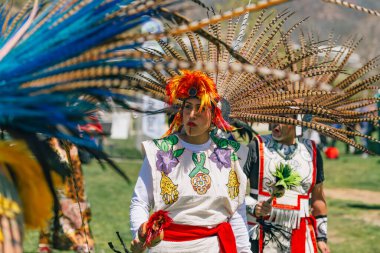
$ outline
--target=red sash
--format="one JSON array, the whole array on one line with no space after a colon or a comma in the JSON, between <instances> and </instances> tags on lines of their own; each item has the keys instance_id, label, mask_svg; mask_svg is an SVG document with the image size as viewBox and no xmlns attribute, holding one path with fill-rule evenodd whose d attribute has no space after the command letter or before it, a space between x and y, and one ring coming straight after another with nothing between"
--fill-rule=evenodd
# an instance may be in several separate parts
<instances>
[{"instance_id":1,"label":"red sash","mask_svg":"<svg viewBox=\"0 0 380 253\"><path fill-rule=\"evenodd\" d=\"M218 238L221 253L237 253L235 237L230 224L228 222L224 222L213 228L176 224L173 223L168 227L164 230L164 241L172 241L177 242L194 240L216 235Z\"/></svg>"},{"instance_id":2,"label":"red sash","mask_svg":"<svg viewBox=\"0 0 380 253\"><path fill-rule=\"evenodd\" d=\"M314 248L314 252L317 253L317 249L315 232L316 222L313 216L309 217L301 218L300 226L298 229L294 229L292 230L291 241L291 252L294 253L304 253L306 249L305 250L306 238L306 226L308 226L309 227L310 235L311 236Z\"/></svg>"}]
</instances>

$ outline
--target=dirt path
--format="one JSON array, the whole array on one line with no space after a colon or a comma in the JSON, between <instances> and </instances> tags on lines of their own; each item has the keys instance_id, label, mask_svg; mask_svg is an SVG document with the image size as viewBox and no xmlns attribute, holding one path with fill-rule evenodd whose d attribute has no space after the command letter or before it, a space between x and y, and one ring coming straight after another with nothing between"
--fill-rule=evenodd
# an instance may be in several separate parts
<instances>
[{"instance_id":1,"label":"dirt path","mask_svg":"<svg viewBox=\"0 0 380 253\"><path fill-rule=\"evenodd\" d=\"M380 205L380 192L371 191L345 188L326 188L328 189L324 189L325 193L328 198L345 200L349 200L361 202L369 204L378 205Z\"/></svg>"},{"instance_id":2,"label":"dirt path","mask_svg":"<svg viewBox=\"0 0 380 253\"><path fill-rule=\"evenodd\" d=\"M364 190L353 189L347 188L329 188L325 190L325 194L328 198L359 202L371 205L380 206L380 192ZM351 220L357 220L357 219L361 220L366 224L380 227L380 211L377 207L373 210L363 210L359 212L360 213L355 215L349 214L344 215L344 218ZM343 243L345 240L341 235L332 233L330 236L334 243Z\"/></svg>"}]
</instances>

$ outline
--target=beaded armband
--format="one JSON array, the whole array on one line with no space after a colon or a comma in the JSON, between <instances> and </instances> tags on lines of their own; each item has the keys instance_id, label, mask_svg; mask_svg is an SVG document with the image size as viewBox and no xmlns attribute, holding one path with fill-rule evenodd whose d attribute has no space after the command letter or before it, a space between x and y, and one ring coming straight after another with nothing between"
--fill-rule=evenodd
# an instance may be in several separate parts
<instances>
[{"instance_id":1,"label":"beaded armband","mask_svg":"<svg viewBox=\"0 0 380 253\"><path fill-rule=\"evenodd\" d=\"M315 217L316 219L316 233L317 241L323 241L327 242L327 215L321 215Z\"/></svg>"}]
</instances>

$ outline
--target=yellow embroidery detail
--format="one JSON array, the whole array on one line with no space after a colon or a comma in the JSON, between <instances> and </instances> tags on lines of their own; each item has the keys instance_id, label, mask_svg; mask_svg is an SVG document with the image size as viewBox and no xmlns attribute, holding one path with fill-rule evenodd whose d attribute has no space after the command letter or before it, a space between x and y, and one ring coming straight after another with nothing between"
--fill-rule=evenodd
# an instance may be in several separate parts
<instances>
[{"instance_id":1,"label":"yellow embroidery detail","mask_svg":"<svg viewBox=\"0 0 380 253\"><path fill-rule=\"evenodd\" d=\"M229 179L227 184L229 197L232 199L236 198L239 194L239 189L240 183L239 183L237 175L234 169L232 168L229 173Z\"/></svg>"},{"instance_id":2,"label":"yellow embroidery detail","mask_svg":"<svg viewBox=\"0 0 380 253\"><path fill-rule=\"evenodd\" d=\"M166 205L172 204L178 200L179 193L177 189L179 185L175 185L169 177L163 172L161 172L161 176L162 176L160 183L161 192L162 198Z\"/></svg>"}]
</instances>

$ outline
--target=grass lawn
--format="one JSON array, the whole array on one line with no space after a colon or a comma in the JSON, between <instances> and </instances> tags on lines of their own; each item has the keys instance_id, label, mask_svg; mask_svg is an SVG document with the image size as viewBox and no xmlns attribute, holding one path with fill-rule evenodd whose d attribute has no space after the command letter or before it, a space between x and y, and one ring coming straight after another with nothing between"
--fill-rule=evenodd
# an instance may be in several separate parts
<instances>
[{"instance_id":1,"label":"grass lawn","mask_svg":"<svg viewBox=\"0 0 380 253\"><path fill-rule=\"evenodd\" d=\"M91 225L96 242L96 252L112 252L108 247L107 243L111 240L118 249L123 250L114 232L119 231L129 246L131 238L129 231L129 204L136 178L141 164L141 160L117 160L121 168L129 175L133 182L130 186L114 172L110 169L104 170L95 162L85 166L86 181L88 197L92 207L93 217ZM329 244L333 253L365 253L380 252L380 245L377 240L380 236L380 206L347 201L340 201L328 199L329 205L329 228L330 240ZM380 157L371 157L365 160L359 156L344 155L338 160L325 160L325 185L329 188L352 188L379 191L380 195L380 170ZM25 252L36 252L37 244L37 233L28 231L25 241ZM378 218L377 222L373 222L368 216Z\"/></svg>"},{"instance_id":2,"label":"grass lawn","mask_svg":"<svg viewBox=\"0 0 380 253\"><path fill-rule=\"evenodd\" d=\"M364 253L369 253L380 252L380 245L378 241L380 237L380 205L371 205L361 202L334 200L328 198L329 216L329 225L330 245L332 252L353 253L359 252ZM380 192L380 157L374 157L362 158L361 155L348 155L342 154L338 160L324 160L325 176L325 187L330 188L350 188L375 191Z\"/></svg>"},{"instance_id":3,"label":"grass lawn","mask_svg":"<svg viewBox=\"0 0 380 253\"><path fill-rule=\"evenodd\" d=\"M333 200L328 200L329 212L329 234L330 239L329 244L332 252L340 253L371 253L380 252L379 237L380 239L380 205L367 205L362 203ZM377 221L376 221L370 217L376 217Z\"/></svg>"},{"instance_id":4,"label":"grass lawn","mask_svg":"<svg viewBox=\"0 0 380 253\"><path fill-rule=\"evenodd\" d=\"M346 155L342 154L339 159L335 160L325 160L324 162L325 180L325 186L329 188L351 188L367 190L380 191L380 158L378 155L377 157L373 156L366 158L362 158L361 155Z\"/></svg>"}]
</instances>

